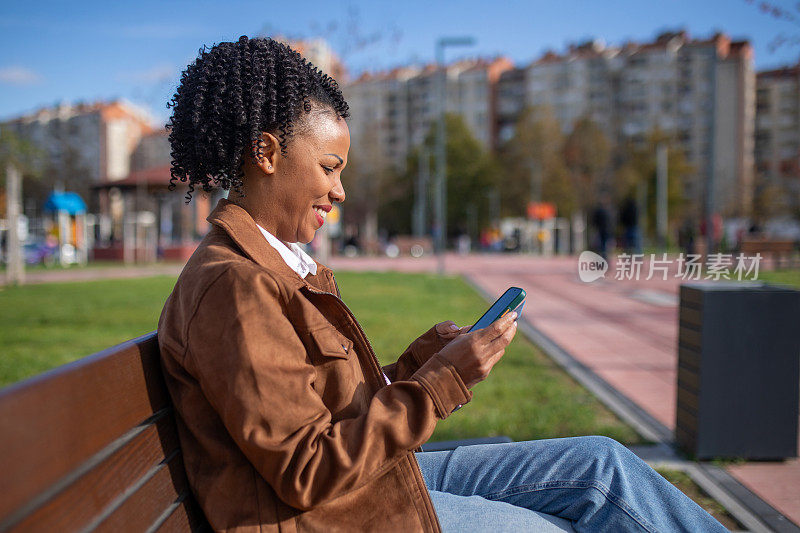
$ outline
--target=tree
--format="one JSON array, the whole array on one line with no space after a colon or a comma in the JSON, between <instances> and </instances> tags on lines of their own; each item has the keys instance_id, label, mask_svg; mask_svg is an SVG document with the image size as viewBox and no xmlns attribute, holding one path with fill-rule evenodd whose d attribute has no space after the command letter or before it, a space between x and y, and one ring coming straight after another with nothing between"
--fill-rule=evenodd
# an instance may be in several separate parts
<instances>
[{"instance_id":1,"label":"tree","mask_svg":"<svg viewBox=\"0 0 800 533\"><path fill-rule=\"evenodd\" d=\"M476 232L489 223L488 192L499 184L500 168L490 154L472 134L460 116L448 114L446 118L447 194L447 214L448 236L454 236L463 232ZM422 147L416 147L409 155L405 171L384 188L381 199L380 220L381 227L393 234L410 234L415 194L415 184L418 176ZM433 123L422 145L432 155L430 159L431 170L435 168L435 146L436 124ZM434 196L435 172L432 170L428 198L432 200Z\"/></svg>"},{"instance_id":2,"label":"tree","mask_svg":"<svg viewBox=\"0 0 800 533\"><path fill-rule=\"evenodd\" d=\"M514 136L500 148L500 163L503 169L503 183L500 189L504 214L511 216L524 216L528 202L534 200L551 202L555 204L560 215L570 215L575 208L576 194L569 182L569 174L565 165L562 151L564 140L560 126L548 107L524 108L515 126Z\"/></svg>"},{"instance_id":3,"label":"tree","mask_svg":"<svg viewBox=\"0 0 800 533\"><path fill-rule=\"evenodd\" d=\"M397 175L384 183L379 200L379 227L390 235L407 235L411 233L415 190L414 186L419 166L420 150L418 146L408 154L407 158L406 171Z\"/></svg>"},{"instance_id":4,"label":"tree","mask_svg":"<svg viewBox=\"0 0 800 533\"><path fill-rule=\"evenodd\" d=\"M21 171L23 179L23 189L27 200L33 200L40 207L55 187L76 192L89 202L90 194L91 174L82 151L75 143L80 142L72 133L69 122L60 120L53 124L45 140L37 143L15 132L7 125L2 125L0 133L0 146L6 146L0 150L13 155L17 168Z\"/></svg>"},{"instance_id":5,"label":"tree","mask_svg":"<svg viewBox=\"0 0 800 533\"><path fill-rule=\"evenodd\" d=\"M346 170L342 173L342 179L346 194L346 201L343 207L343 220L345 224L354 224L360 229L359 234L368 241L375 241L377 237L379 206L385 191L383 184L391 182L392 173L378 143L377 130L373 125L369 125L364 136L364 141L360 143L361 151L350 153Z\"/></svg>"},{"instance_id":6,"label":"tree","mask_svg":"<svg viewBox=\"0 0 800 533\"><path fill-rule=\"evenodd\" d=\"M754 221L759 225L763 225L768 219L777 215L785 214L789 212L789 194L781 184L776 180L771 179L765 172L757 172L753 186L753 193L752 216Z\"/></svg>"},{"instance_id":7,"label":"tree","mask_svg":"<svg viewBox=\"0 0 800 533\"><path fill-rule=\"evenodd\" d=\"M617 204L627 197L637 198L641 187L646 186L647 195L643 213L645 225L643 231L652 233L656 230L657 154L658 145L663 143L667 148L667 164L668 170L667 199L668 227L675 229L687 212L700 213L700 206L689 205L685 193L693 168L688 162L684 152L678 147L674 137L657 128L649 133L644 143L639 145L629 141L621 147L621 164L613 174L612 190Z\"/></svg>"},{"instance_id":8,"label":"tree","mask_svg":"<svg viewBox=\"0 0 800 533\"><path fill-rule=\"evenodd\" d=\"M20 137L7 126L2 126L0 130L0 174L3 178L0 185L3 189L2 198L0 205L0 216L5 216L6 203L5 198L5 176L7 165L12 164L19 170L22 176L22 190L28 197L36 196L36 191L42 188L40 177L42 173L43 152L32 143Z\"/></svg>"},{"instance_id":9,"label":"tree","mask_svg":"<svg viewBox=\"0 0 800 533\"><path fill-rule=\"evenodd\" d=\"M591 207L600 189L609 186L606 180L611 154L611 144L600 127L588 117L582 117L576 121L572 130L565 140L564 147L564 160L568 169L573 187L577 194L578 208L585 212Z\"/></svg>"},{"instance_id":10,"label":"tree","mask_svg":"<svg viewBox=\"0 0 800 533\"><path fill-rule=\"evenodd\" d=\"M48 142L49 153L44 155L43 168L43 174L49 187L56 187L77 193L89 203L90 195L91 174L88 168L82 152L74 143L81 142L73 133L69 120L59 120L50 131Z\"/></svg>"},{"instance_id":11,"label":"tree","mask_svg":"<svg viewBox=\"0 0 800 533\"><path fill-rule=\"evenodd\" d=\"M797 34L797 26L800 26L800 3L796 3L792 8L781 6L774 2L763 0L745 0L746 4L757 5L758 9L761 13L779 21L786 22L789 26L784 26L784 29L794 25L791 33L787 33L774 31L772 40L768 44L768 48L772 53L779 48L785 46L794 47L800 44L800 35Z\"/></svg>"}]
</instances>

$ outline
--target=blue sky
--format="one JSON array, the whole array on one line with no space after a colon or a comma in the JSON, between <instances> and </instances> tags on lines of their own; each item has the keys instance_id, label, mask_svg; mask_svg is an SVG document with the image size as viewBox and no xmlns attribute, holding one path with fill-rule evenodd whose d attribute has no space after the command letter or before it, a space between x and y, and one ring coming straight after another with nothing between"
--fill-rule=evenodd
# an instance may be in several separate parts
<instances>
[{"instance_id":1,"label":"blue sky","mask_svg":"<svg viewBox=\"0 0 800 533\"><path fill-rule=\"evenodd\" d=\"M769 2L796 16L794 20L781 20L760 11L761 0L646 0L474 1L308 1L163 1L139 0L131 2L42 0L38 2L3 2L0 15L0 120L63 100L71 102L122 97L148 108L156 119L163 124L169 113L165 106L174 91L181 72L203 45L247 36L281 34L297 37L325 36L354 72L432 60L434 44L439 36L468 35L476 38L476 45L463 52L452 51L453 56L502 54L523 65L550 48L562 52L568 43L597 37L612 45L628 40L651 40L660 30L684 28L696 37L706 37L720 29L735 38L748 38L753 42L758 70L797 62L800 51L800 4L795 0L773 0ZM769 45L780 34L795 42L771 50Z\"/></svg>"}]
</instances>

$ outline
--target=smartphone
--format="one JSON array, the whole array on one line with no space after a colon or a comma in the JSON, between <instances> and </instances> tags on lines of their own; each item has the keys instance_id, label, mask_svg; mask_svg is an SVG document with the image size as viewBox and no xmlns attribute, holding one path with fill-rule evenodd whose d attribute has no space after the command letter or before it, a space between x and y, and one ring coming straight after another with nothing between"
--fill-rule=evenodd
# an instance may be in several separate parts
<instances>
[{"instance_id":1,"label":"smartphone","mask_svg":"<svg viewBox=\"0 0 800 533\"><path fill-rule=\"evenodd\" d=\"M526 296L526 292L522 289L517 287L511 287L490 307L470 329L469 332L485 328L501 317L510 312L515 311L520 315L523 307Z\"/></svg>"}]
</instances>

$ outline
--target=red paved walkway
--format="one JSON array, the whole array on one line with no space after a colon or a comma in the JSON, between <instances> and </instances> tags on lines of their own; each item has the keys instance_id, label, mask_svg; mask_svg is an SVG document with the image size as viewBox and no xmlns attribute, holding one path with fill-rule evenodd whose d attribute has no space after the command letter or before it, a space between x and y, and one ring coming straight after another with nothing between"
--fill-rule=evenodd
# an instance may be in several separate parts
<instances>
[{"instance_id":1,"label":"red paved walkway","mask_svg":"<svg viewBox=\"0 0 800 533\"><path fill-rule=\"evenodd\" d=\"M509 286L515 285L526 289L528 298L523 317L580 361L666 426L674 429L676 395L677 297L680 278L622 281L615 281L613 267L605 279L583 284L577 277L577 257L547 259L524 256L491 255L462 257L449 255L446 262L447 272L465 274L490 294L498 296ZM800 459L781 462L760 462L728 467L728 471L741 482L793 521L800 524ZM364 270L436 271L434 258L362 259L337 258L330 263L337 270Z\"/></svg>"}]
</instances>

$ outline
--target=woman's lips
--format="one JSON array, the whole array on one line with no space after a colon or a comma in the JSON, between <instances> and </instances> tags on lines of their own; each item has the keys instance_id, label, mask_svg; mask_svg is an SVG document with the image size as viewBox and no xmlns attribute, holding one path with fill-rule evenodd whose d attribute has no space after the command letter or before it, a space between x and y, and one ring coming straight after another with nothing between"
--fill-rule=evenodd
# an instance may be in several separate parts
<instances>
[{"instance_id":1,"label":"woman's lips","mask_svg":"<svg viewBox=\"0 0 800 533\"><path fill-rule=\"evenodd\" d=\"M333 208L329 205L317 205L312 208L314 212L319 227L322 227L323 224L328 212Z\"/></svg>"}]
</instances>

